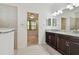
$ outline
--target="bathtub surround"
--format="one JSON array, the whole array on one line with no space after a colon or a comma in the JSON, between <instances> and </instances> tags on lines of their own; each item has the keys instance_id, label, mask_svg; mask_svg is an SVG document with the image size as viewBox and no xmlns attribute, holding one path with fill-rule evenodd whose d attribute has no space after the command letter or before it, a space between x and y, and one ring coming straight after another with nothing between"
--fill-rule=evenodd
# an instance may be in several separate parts
<instances>
[{"instance_id":1,"label":"bathtub surround","mask_svg":"<svg viewBox=\"0 0 79 59\"><path fill-rule=\"evenodd\" d=\"M14 53L14 28L0 28L0 55L13 55Z\"/></svg>"}]
</instances>

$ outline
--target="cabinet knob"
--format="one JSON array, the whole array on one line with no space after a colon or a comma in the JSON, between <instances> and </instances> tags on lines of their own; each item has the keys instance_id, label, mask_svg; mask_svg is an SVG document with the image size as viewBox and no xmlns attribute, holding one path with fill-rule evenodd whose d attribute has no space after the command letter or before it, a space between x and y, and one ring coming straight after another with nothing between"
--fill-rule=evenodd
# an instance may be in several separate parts
<instances>
[{"instance_id":1,"label":"cabinet knob","mask_svg":"<svg viewBox=\"0 0 79 59\"><path fill-rule=\"evenodd\" d=\"M50 39L51 39L51 36L47 37Z\"/></svg>"},{"instance_id":2,"label":"cabinet knob","mask_svg":"<svg viewBox=\"0 0 79 59\"><path fill-rule=\"evenodd\" d=\"M69 42L66 41L66 46L69 46Z\"/></svg>"}]
</instances>

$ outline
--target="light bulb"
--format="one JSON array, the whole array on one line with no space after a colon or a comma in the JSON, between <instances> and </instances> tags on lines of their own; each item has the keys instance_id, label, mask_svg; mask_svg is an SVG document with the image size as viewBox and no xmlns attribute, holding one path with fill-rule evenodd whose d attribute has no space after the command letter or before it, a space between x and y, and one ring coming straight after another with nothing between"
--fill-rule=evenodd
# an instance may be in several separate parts
<instances>
[{"instance_id":1,"label":"light bulb","mask_svg":"<svg viewBox=\"0 0 79 59\"><path fill-rule=\"evenodd\" d=\"M72 10L74 8L73 5L67 5L67 7L65 8Z\"/></svg>"},{"instance_id":2,"label":"light bulb","mask_svg":"<svg viewBox=\"0 0 79 59\"><path fill-rule=\"evenodd\" d=\"M33 19L34 17L34 15L31 15L30 18Z\"/></svg>"},{"instance_id":3,"label":"light bulb","mask_svg":"<svg viewBox=\"0 0 79 59\"><path fill-rule=\"evenodd\" d=\"M59 11L57 12L62 14L63 13L62 10L57 10Z\"/></svg>"},{"instance_id":4,"label":"light bulb","mask_svg":"<svg viewBox=\"0 0 79 59\"><path fill-rule=\"evenodd\" d=\"M78 7L79 6L79 2L78 4L75 4L75 7Z\"/></svg>"},{"instance_id":5,"label":"light bulb","mask_svg":"<svg viewBox=\"0 0 79 59\"><path fill-rule=\"evenodd\" d=\"M51 15L56 16L58 14L55 12Z\"/></svg>"},{"instance_id":6,"label":"light bulb","mask_svg":"<svg viewBox=\"0 0 79 59\"><path fill-rule=\"evenodd\" d=\"M67 5L66 9L67 7L69 9L71 6L72 5Z\"/></svg>"},{"instance_id":7,"label":"light bulb","mask_svg":"<svg viewBox=\"0 0 79 59\"><path fill-rule=\"evenodd\" d=\"M74 8L72 7L68 8L71 10Z\"/></svg>"}]
</instances>

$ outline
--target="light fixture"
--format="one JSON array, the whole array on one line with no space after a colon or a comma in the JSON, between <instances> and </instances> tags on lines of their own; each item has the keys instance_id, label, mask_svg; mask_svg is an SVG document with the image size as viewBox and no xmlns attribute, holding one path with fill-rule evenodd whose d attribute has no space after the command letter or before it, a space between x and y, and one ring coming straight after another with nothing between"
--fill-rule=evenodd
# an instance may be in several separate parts
<instances>
[{"instance_id":1,"label":"light fixture","mask_svg":"<svg viewBox=\"0 0 79 59\"><path fill-rule=\"evenodd\" d=\"M58 10L58 13L61 14L63 13L62 10Z\"/></svg>"},{"instance_id":2,"label":"light fixture","mask_svg":"<svg viewBox=\"0 0 79 59\"><path fill-rule=\"evenodd\" d=\"M30 15L30 18L33 19L34 17L34 15Z\"/></svg>"},{"instance_id":3,"label":"light fixture","mask_svg":"<svg viewBox=\"0 0 79 59\"><path fill-rule=\"evenodd\" d=\"M67 5L66 9L67 7L69 9L71 6L72 5Z\"/></svg>"},{"instance_id":4,"label":"light fixture","mask_svg":"<svg viewBox=\"0 0 79 59\"><path fill-rule=\"evenodd\" d=\"M56 16L63 13L62 10L58 10L58 11L53 13L52 16Z\"/></svg>"},{"instance_id":5,"label":"light fixture","mask_svg":"<svg viewBox=\"0 0 79 59\"><path fill-rule=\"evenodd\" d=\"M73 5L67 5L66 9L68 9L72 10L74 8Z\"/></svg>"},{"instance_id":6,"label":"light fixture","mask_svg":"<svg viewBox=\"0 0 79 59\"><path fill-rule=\"evenodd\" d=\"M73 7L74 6L78 3L72 3Z\"/></svg>"},{"instance_id":7,"label":"light fixture","mask_svg":"<svg viewBox=\"0 0 79 59\"><path fill-rule=\"evenodd\" d=\"M73 6L78 7L79 5L79 3L78 3Z\"/></svg>"},{"instance_id":8,"label":"light fixture","mask_svg":"<svg viewBox=\"0 0 79 59\"><path fill-rule=\"evenodd\" d=\"M67 9L71 10L75 8L73 7L78 7L79 5L79 3L71 3L70 5L69 3L66 7L59 10L53 13L52 16L56 16L63 13L63 10Z\"/></svg>"},{"instance_id":9,"label":"light fixture","mask_svg":"<svg viewBox=\"0 0 79 59\"><path fill-rule=\"evenodd\" d=\"M58 15L57 14L57 12L55 12L51 15L54 16Z\"/></svg>"}]
</instances>

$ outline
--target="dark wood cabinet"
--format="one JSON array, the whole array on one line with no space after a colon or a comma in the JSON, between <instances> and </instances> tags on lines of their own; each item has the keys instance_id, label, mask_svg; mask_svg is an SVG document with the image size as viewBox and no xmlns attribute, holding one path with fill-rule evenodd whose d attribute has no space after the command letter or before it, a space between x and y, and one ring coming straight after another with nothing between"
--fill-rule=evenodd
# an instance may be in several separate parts
<instances>
[{"instance_id":1,"label":"dark wood cabinet","mask_svg":"<svg viewBox=\"0 0 79 59\"><path fill-rule=\"evenodd\" d=\"M58 34L57 45L57 50L61 53L67 55L69 55L69 51L70 41L68 40L69 38L69 36L63 35L62 34Z\"/></svg>"},{"instance_id":2,"label":"dark wood cabinet","mask_svg":"<svg viewBox=\"0 0 79 59\"><path fill-rule=\"evenodd\" d=\"M53 33L46 32L46 43L51 46L51 47L56 48L56 43L55 34Z\"/></svg>"},{"instance_id":3,"label":"dark wood cabinet","mask_svg":"<svg viewBox=\"0 0 79 59\"><path fill-rule=\"evenodd\" d=\"M68 42L65 37L64 37L61 35L59 35L59 39L57 39L58 41L57 46L58 44L57 49L57 50L63 54L68 54Z\"/></svg>"},{"instance_id":4,"label":"dark wood cabinet","mask_svg":"<svg viewBox=\"0 0 79 59\"><path fill-rule=\"evenodd\" d=\"M52 37L52 33L50 33L46 32L46 43L50 45L51 45L52 41L51 43Z\"/></svg>"},{"instance_id":5,"label":"dark wood cabinet","mask_svg":"<svg viewBox=\"0 0 79 59\"><path fill-rule=\"evenodd\" d=\"M52 47L54 48L61 53L65 55L79 55L79 37L77 37L66 35L54 33L46 32L46 43Z\"/></svg>"},{"instance_id":6,"label":"dark wood cabinet","mask_svg":"<svg viewBox=\"0 0 79 59\"><path fill-rule=\"evenodd\" d=\"M72 55L79 55L79 37L72 36L68 37L70 38L69 41L69 54Z\"/></svg>"},{"instance_id":7,"label":"dark wood cabinet","mask_svg":"<svg viewBox=\"0 0 79 59\"><path fill-rule=\"evenodd\" d=\"M70 48L69 53L71 55L79 55L79 43L71 42L70 43L69 50Z\"/></svg>"}]
</instances>

